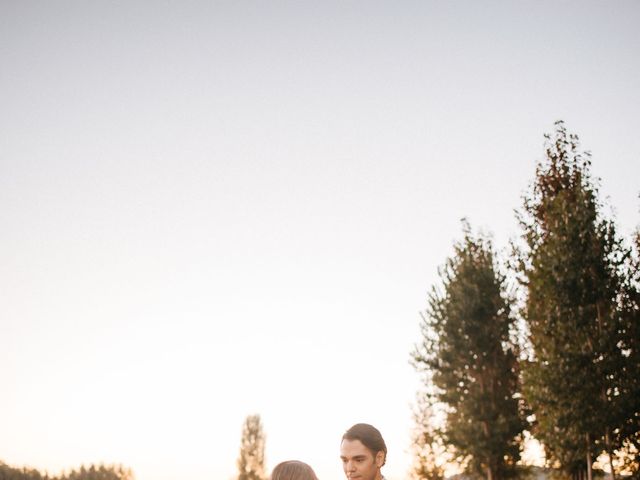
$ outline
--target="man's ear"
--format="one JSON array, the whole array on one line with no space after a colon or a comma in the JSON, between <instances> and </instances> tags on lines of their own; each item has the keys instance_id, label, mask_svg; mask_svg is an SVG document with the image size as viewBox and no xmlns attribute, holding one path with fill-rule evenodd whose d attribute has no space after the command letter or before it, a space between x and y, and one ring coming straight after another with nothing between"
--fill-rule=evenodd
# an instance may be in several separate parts
<instances>
[{"instance_id":1,"label":"man's ear","mask_svg":"<svg viewBox=\"0 0 640 480\"><path fill-rule=\"evenodd\" d=\"M378 468L380 468L384 465L385 461L385 453L382 451L378 451L376 454L375 463Z\"/></svg>"}]
</instances>

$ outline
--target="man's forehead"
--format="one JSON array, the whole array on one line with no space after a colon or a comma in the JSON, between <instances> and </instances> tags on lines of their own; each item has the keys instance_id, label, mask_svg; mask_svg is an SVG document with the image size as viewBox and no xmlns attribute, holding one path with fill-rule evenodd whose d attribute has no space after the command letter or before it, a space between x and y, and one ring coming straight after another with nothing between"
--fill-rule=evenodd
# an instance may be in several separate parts
<instances>
[{"instance_id":1,"label":"man's forehead","mask_svg":"<svg viewBox=\"0 0 640 480\"><path fill-rule=\"evenodd\" d=\"M359 440L355 439L350 440L348 439L343 439L341 443L340 451L342 456L348 457L365 456L369 456L373 457L373 453Z\"/></svg>"}]
</instances>

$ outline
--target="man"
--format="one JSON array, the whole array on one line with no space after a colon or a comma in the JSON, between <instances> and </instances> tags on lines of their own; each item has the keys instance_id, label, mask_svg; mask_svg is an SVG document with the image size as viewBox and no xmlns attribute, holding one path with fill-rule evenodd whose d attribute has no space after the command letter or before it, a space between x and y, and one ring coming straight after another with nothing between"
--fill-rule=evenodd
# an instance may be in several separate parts
<instances>
[{"instance_id":1,"label":"man","mask_svg":"<svg viewBox=\"0 0 640 480\"><path fill-rule=\"evenodd\" d=\"M359 423L353 426L343 434L340 449L340 454L345 474L348 480L385 480L381 473L381 467L385 464L386 460L387 450L386 445L379 431L374 427L368 424Z\"/></svg>"}]
</instances>

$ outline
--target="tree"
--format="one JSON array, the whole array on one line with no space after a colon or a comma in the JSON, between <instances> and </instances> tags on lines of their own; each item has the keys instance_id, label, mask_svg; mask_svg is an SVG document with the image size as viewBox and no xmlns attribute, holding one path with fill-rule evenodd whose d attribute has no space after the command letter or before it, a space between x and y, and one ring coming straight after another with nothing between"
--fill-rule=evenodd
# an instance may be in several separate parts
<instances>
[{"instance_id":1,"label":"tree","mask_svg":"<svg viewBox=\"0 0 640 480\"><path fill-rule=\"evenodd\" d=\"M554 135L546 135L545 159L537 165L532 192L526 198L519 219L523 232L524 248L520 251L519 274L527 293L523 315L528 327L532 356L523 366L524 394L536 417L535 434L544 444L548 460L559 464L566 473L579 477L585 470L590 480L592 463L599 452L606 449L612 459L614 449L629 440L622 432L622 426L635 416L637 426L638 402L632 377L637 376L637 305L633 304L636 294L629 276L632 270L630 251L617 236L614 224L602 216L595 183L590 176L590 154L581 151L577 136L568 134L563 122L557 122Z\"/></svg>"},{"instance_id":2,"label":"tree","mask_svg":"<svg viewBox=\"0 0 640 480\"><path fill-rule=\"evenodd\" d=\"M265 461L264 455L265 445L265 436L261 422L260 416L256 414L247 416L243 425L240 452L237 464L239 472L238 480L263 480L265 477L265 469L264 465Z\"/></svg>"},{"instance_id":3,"label":"tree","mask_svg":"<svg viewBox=\"0 0 640 480\"><path fill-rule=\"evenodd\" d=\"M434 287L429 297L429 307L421 325L423 339L413 352L414 366L424 373L427 390L432 390L429 401L432 405L439 403L446 406L446 421L439 431L445 442L454 447L460 460L466 457L469 470L486 475L488 480L497 480L510 475L519 457L521 436L525 425L518 396L518 377L517 348L509 338L513 322L509 301L504 293L505 277L498 272L491 242L486 238L473 238L468 224L464 223L464 240L454 246L455 253L440 272L443 288L442 294Z\"/></svg>"},{"instance_id":4,"label":"tree","mask_svg":"<svg viewBox=\"0 0 640 480\"><path fill-rule=\"evenodd\" d=\"M445 480L445 470L444 466L451 456L444 445L441 436L437 434L434 407L429 401L429 396L425 391L417 395L418 402L413 412L414 428L412 434L412 451L414 459L411 471L411 478L415 480Z\"/></svg>"},{"instance_id":5,"label":"tree","mask_svg":"<svg viewBox=\"0 0 640 480\"><path fill-rule=\"evenodd\" d=\"M623 354L624 361L620 370L618 393L621 414L619 427L613 430L613 445L618 454L617 458L622 471L636 478L640 478L640 228L634 235L634 251L623 286L623 294L621 295L624 300L619 302L620 316L622 320L620 329L622 333L619 346Z\"/></svg>"}]
</instances>

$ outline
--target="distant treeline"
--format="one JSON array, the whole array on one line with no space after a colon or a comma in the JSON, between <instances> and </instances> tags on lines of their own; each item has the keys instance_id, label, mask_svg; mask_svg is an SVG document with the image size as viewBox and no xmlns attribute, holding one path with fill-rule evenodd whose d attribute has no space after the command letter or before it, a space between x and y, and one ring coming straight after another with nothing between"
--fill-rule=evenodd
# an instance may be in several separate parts
<instances>
[{"instance_id":1,"label":"distant treeline","mask_svg":"<svg viewBox=\"0 0 640 480\"><path fill-rule=\"evenodd\" d=\"M132 471L119 465L92 465L88 467L81 466L79 470L73 470L56 476L52 476L46 473L42 473L35 469L25 467L21 468L12 467L0 461L0 480L133 480L134 478Z\"/></svg>"}]
</instances>

